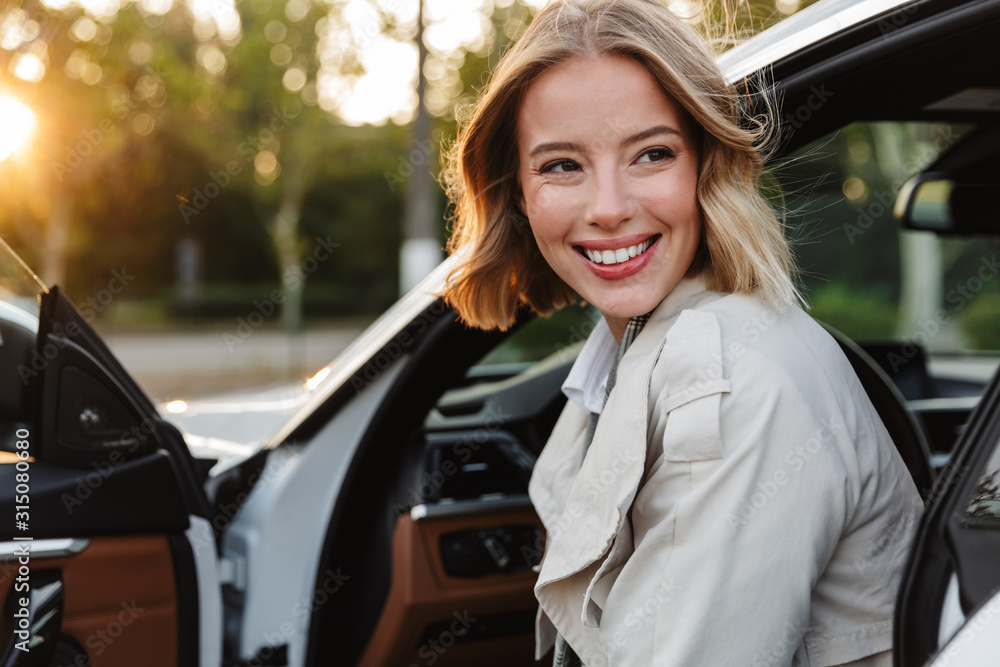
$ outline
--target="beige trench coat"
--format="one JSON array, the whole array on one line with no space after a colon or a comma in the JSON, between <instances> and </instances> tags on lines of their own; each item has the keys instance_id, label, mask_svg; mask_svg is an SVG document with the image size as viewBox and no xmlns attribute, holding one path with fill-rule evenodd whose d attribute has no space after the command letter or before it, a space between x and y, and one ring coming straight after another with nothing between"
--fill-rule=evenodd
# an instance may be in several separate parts
<instances>
[{"instance_id":1,"label":"beige trench coat","mask_svg":"<svg viewBox=\"0 0 1000 667\"><path fill-rule=\"evenodd\" d=\"M754 297L708 292L700 280L685 280L661 303L620 363L617 385L608 400L585 458L587 414L569 401L537 463L528 491L548 534L535 591L540 604L537 622L537 658L547 653L559 630L588 667L650 665L688 667L889 664L894 600L907 549L922 506L917 491L878 416L837 343L798 307L775 311Z\"/></svg>"}]
</instances>

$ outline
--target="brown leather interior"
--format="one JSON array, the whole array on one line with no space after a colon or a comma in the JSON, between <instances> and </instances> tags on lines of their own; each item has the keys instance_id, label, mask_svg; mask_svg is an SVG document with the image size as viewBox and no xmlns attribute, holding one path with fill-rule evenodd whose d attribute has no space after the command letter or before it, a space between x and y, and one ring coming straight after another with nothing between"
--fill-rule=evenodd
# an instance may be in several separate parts
<instances>
[{"instance_id":1,"label":"brown leather interior","mask_svg":"<svg viewBox=\"0 0 1000 667\"><path fill-rule=\"evenodd\" d=\"M409 515L402 515L397 521L393 538L392 581L387 601L372 637L359 664L365 667L393 667L411 665L498 667L529 663L533 660L534 633L485 639L454 640L451 636L441 636L439 645L421 645L421 640L429 627L461 627L470 620L508 612L532 612L538 607L532 589L538 575L530 569L512 574L489 575L479 578L453 578L445 574L438 547L438 539L442 534L456 531L516 524L541 526L533 509L527 508L476 515L424 519L414 522Z\"/></svg>"},{"instance_id":2,"label":"brown leather interior","mask_svg":"<svg viewBox=\"0 0 1000 667\"><path fill-rule=\"evenodd\" d=\"M62 571L65 595L62 631L76 639L86 650L94 667L176 667L178 659L177 608L174 571L168 542L165 536L95 537L83 552L70 557L53 559L32 559L29 566L32 571L58 569ZM0 609L11 592L17 570L17 561L0 563ZM0 637L6 640L11 629L5 617Z\"/></svg>"}]
</instances>

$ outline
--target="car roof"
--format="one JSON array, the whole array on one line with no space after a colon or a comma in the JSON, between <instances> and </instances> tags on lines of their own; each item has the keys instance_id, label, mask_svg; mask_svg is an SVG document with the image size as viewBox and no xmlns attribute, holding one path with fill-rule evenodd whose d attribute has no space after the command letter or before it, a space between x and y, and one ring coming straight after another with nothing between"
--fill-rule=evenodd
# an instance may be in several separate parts
<instances>
[{"instance_id":1,"label":"car roof","mask_svg":"<svg viewBox=\"0 0 1000 667\"><path fill-rule=\"evenodd\" d=\"M721 54L716 61L730 82L736 82L768 66L834 34L875 17L911 4L915 0L822 0L789 17L749 40Z\"/></svg>"},{"instance_id":2,"label":"car roof","mask_svg":"<svg viewBox=\"0 0 1000 667\"><path fill-rule=\"evenodd\" d=\"M786 37L772 46L747 44L748 54L768 52L769 47L774 60L747 75L754 83L747 106L758 112L764 96L752 90L765 90L770 99L780 101L781 145L774 155L780 156L849 124L860 121L914 121L983 124L1000 123L1000 60L996 54L1000 32L1000 0L923 0L899 5L888 12L874 13L809 42ZM811 25L818 26L823 22L818 13ZM802 35L819 29L804 27ZM785 41L784 52L777 49Z\"/></svg>"}]
</instances>

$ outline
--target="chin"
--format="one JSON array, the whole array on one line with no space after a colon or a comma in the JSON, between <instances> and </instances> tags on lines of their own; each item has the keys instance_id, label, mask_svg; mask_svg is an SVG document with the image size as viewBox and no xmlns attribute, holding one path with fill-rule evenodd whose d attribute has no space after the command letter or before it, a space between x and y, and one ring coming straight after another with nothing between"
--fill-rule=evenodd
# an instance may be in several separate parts
<instances>
[{"instance_id":1,"label":"chin","mask_svg":"<svg viewBox=\"0 0 1000 667\"><path fill-rule=\"evenodd\" d=\"M590 301L605 317L620 318L625 319L640 315L644 315L652 311L659 301L645 300L631 300L608 305L605 309L600 306L604 305L599 301Z\"/></svg>"}]
</instances>

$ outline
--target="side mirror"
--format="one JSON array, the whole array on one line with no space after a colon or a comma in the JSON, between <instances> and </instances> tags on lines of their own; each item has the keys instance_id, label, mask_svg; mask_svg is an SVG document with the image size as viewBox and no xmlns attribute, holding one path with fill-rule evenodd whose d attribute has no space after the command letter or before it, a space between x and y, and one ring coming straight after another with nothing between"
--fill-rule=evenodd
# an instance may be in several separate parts
<instances>
[{"instance_id":1,"label":"side mirror","mask_svg":"<svg viewBox=\"0 0 1000 667\"><path fill-rule=\"evenodd\" d=\"M943 172L924 172L910 179L899 189L893 213L905 228L921 231L930 231L940 234L979 234L1000 235L1000 183L987 178L976 181L961 180Z\"/></svg>"}]
</instances>

